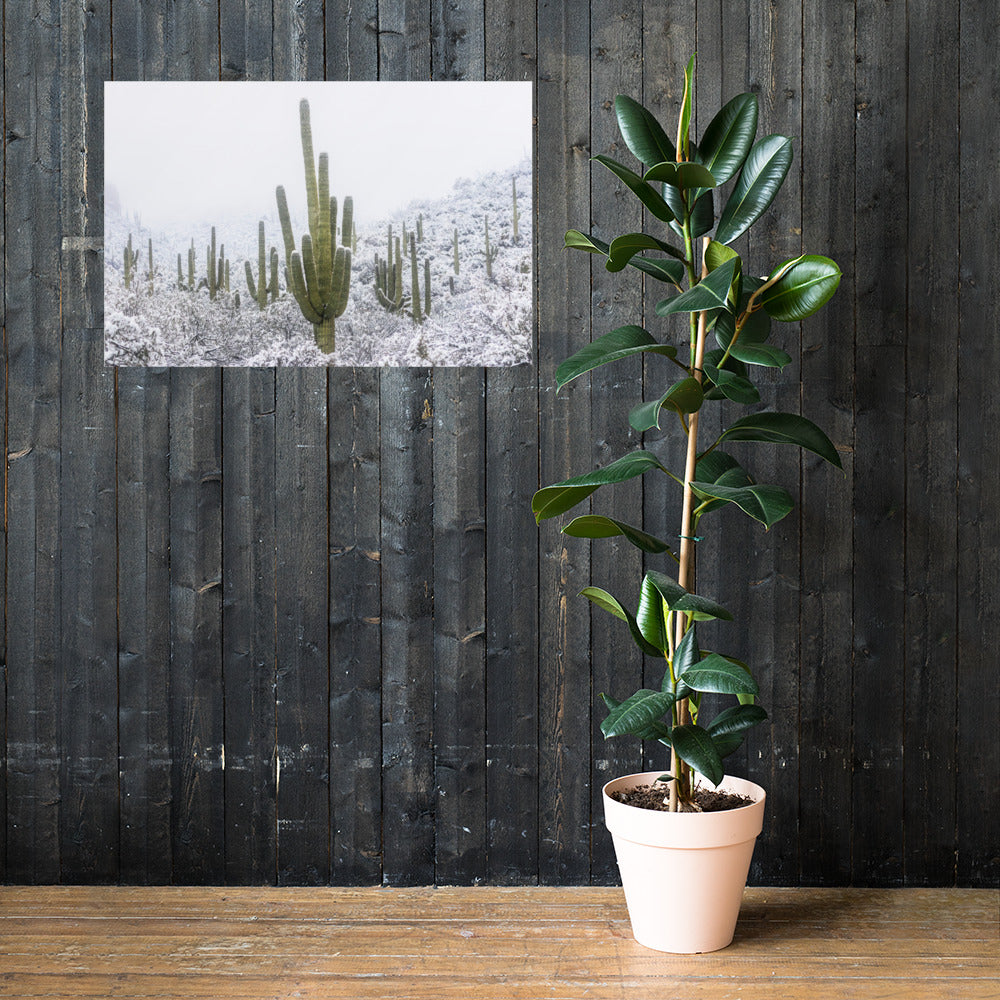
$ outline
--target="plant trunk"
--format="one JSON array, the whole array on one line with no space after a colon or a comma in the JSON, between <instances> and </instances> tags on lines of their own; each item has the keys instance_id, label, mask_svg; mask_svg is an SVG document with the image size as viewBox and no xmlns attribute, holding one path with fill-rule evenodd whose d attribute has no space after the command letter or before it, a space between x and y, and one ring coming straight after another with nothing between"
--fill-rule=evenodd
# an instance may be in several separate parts
<instances>
[{"instance_id":1,"label":"plant trunk","mask_svg":"<svg viewBox=\"0 0 1000 1000\"><path fill-rule=\"evenodd\" d=\"M317 345L322 352L326 354L333 354L335 347L335 330L334 319L331 317L326 319L320 324L313 324L314 334Z\"/></svg>"},{"instance_id":2,"label":"plant trunk","mask_svg":"<svg viewBox=\"0 0 1000 1000\"><path fill-rule=\"evenodd\" d=\"M695 497L690 485L696 474L698 429L700 411L696 411L689 418L683 493L682 516L678 573L678 584L688 590L694 589L696 566L693 515ZM690 796L690 768L678 756L676 750L671 750L671 773L676 777L670 784L670 811L677 811L680 799ZM698 315L695 355L692 361L694 376L700 383L703 379L702 369L707 331L707 313L703 312ZM687 699L682 699L677 705L676 725L683 725L689 722L690 717ZM685 632L683 614L675 613L675 648L680 644ZM703 263L702 277L706 276L707 270Z\"/></svg>"}]
</instances>

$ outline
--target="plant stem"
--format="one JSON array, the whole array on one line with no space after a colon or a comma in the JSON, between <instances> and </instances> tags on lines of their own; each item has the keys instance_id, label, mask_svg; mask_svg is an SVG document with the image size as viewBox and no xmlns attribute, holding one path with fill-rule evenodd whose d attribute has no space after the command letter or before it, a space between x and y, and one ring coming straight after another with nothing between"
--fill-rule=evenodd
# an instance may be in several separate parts
<instances>
[{"instance_id":1,"label":"plant stem","mask_svg":"<svg viewBox=\"0 0 1000 1000\"><path fill-rule=\"evenodd\" d=\"M690 482L695 479L697 458L697 437L700 411L695 411L689 419L684 485L678 576L678 584L686 589L694 587L695 565L695 545L693 535L695 497ZM700 383L703 378L702 370L707 330L707 313L701 311L698 315L692 362L693 375ZM679 786L682 782L682 773L687 767L672 748L671 761L671 772L675 777L670 786L670 811L677 811ZM689 720L689 708L686 698L677 703L677 725L685 725ZM685 633L686 616L678 614L676 620L675 646L681 642ZM703 262L702 277L708 272ZM709 242L706 238L703 243L706 249ZM684 795L688 792L685 781Z\"/></svg>"}]
</instances>

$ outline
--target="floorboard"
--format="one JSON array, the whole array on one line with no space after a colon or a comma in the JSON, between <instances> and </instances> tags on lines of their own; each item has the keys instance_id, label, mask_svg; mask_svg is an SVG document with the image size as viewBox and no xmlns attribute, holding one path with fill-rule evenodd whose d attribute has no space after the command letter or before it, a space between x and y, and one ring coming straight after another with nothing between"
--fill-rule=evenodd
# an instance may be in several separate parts
<instances>
[{"instance_id":1,"label":"floorboard","mask_svg":"<svg viewBox=\"0 0 1000 1000\"><path fill-rule=\"evenodd\" d=\"M0 997L91 997L258 998L262 997L385 998L618 998L626 995L789 1000L996 998L1000 981L1000 895L990 890L918 889L747 889L734 944L709 956L669 956L648 950L633 941L620 888L223 888L0 887Z\"/></svg>"}]
</instances>

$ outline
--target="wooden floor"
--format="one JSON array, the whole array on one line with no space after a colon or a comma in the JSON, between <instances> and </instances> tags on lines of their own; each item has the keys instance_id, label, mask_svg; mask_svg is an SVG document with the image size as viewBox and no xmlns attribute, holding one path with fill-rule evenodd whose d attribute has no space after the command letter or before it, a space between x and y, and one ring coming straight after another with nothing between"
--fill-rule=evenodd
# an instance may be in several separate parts
<instances>
[{"instance_id":1,"label":"wooden floor","mask_svg":"<svg viewBox=\"0 0 1000 1000\"><path fill-rule=\"evenodd\" d=\"M293 889L0 887L0 997L254 998L462 998L468 1000L511 998L731 998L741 1000L898 998L902 1000L949 1000L1000 997L1000 894L995 891L748 889L735 941L728 949L708 956L669 956L650 951L632 941L621 890L598 888Z\"/></svg>"}]
</instances>

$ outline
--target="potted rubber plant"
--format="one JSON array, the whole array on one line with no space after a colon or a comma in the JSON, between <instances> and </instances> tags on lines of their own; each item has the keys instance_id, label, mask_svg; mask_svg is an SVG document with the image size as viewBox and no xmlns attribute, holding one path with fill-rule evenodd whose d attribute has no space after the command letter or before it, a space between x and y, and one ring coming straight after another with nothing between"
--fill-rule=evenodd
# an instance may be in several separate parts
<instances>
[{"instance_id":1,"label":"potted rubber plant","mask_svg":"<svg viewBox=\"0 0 1000 1000\"><path fill-rule=\"evenodd\" d=\"M634 642L663 672L658 687L602 694L608 711L601 728L606 738L625 736L658 743L670 754L668 770L617 777L604 788L606 822L613 837L635 937L641 943L663 951L698 952L722 949L732 940L755 840L762 828L765 793L757 784L725 774L724 759L739 747L748 730L767 719L751 666L723 652L701 648L698 623L733 617L695 587L696 549L718 510L732 505L768 529L792 510L792 498L782 486L757 482L750 458L731 454L730 443L751 442L802 447L840 468L838 452L823 430L799 414L762 410L753 372L787 365L792 358L771 340L773 322L797 323L819 310L835 293L842 273L829 257L807 254L779 262L764 276L753 276L732 245L766 212L782 185L792 161L792 139L775 134L757 138L758 102L752 93L736 95L713 117L697 144L691 137L694 56L687 66L679 118L673 139L651 112L630 97L618 96L614 105L623 141L641 166L629 166L602 155L592 158L617 177L642 204L656 233L624 233L608 242L574 229L566 233L566 247L605 257L608 271L641 274L664 289L654 312L666 322L659 339L637 324L620 327L583 346L556 369L557 390L600 366L638 355L659 356L665 376L654 398L635 402L627 416L632 429L644 435L662 427L687 436L683 469L668 469L653 448L641 446L600 468L539 489L531 504L537 522L566 513L603 487L648 474L659 478L668 503L676 504L678 541L663 540L637 526L592 512L575 517L561 529L565 534L592 539L622 537L664 568L648 568L630 602L592 585L581 594L621 621ZM700 413L708 406L722 406L722 431L700 440ZM720 695L734 702L708 718Z\"/></svg>"}]
</instances>

